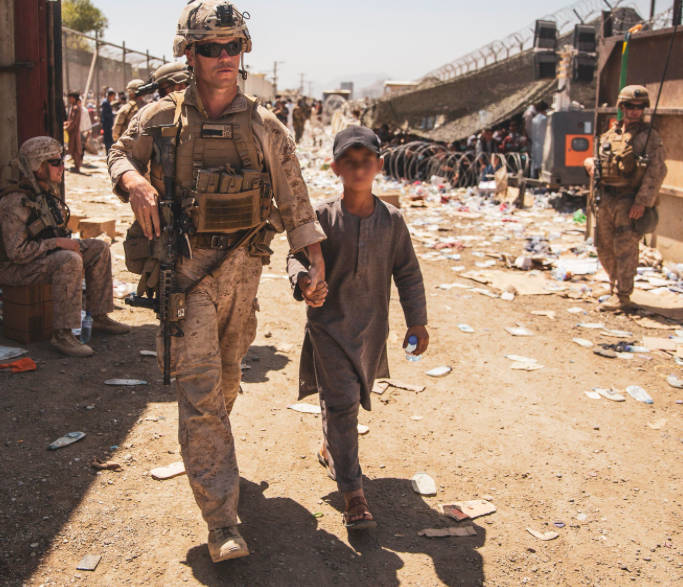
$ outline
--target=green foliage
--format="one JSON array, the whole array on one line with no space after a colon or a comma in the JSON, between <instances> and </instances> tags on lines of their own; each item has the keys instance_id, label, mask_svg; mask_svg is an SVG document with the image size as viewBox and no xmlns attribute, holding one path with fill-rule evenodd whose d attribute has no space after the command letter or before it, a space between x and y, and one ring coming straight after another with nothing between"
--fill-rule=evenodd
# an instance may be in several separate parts
<instances>
[{"instance_id":1,"label":"green foliage","mask_svg":"<svg viewBox=\"0 0 683 587\"><path fill-rule=\"evenodd\" d=\"M108 21L100 9L93 5L91 0L63 0L62 5L62 20L64 25L80 32L87 33L92 33L96 32L101 33L108 27Z\"/></svg>"}]
</instances>

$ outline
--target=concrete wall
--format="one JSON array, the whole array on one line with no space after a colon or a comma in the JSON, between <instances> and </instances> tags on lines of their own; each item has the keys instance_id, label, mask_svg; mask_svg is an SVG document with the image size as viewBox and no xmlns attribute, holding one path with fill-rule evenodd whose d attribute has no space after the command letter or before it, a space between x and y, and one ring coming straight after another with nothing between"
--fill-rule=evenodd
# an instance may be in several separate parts
<instances>
[{"instance_id":1,"label":"concrete wall","mask_svg":"<svg viewBox=\"0 0 683 587\"><path fill-rule=\"evenodd\" d=\"M271 101L274 97L273 84L265 79L267 74L261 73L250 73L245 83L240 78L240 86L245 94L259 98L263 101Z\"/></svg>"},{"instance_id":2,"label":"concrete wall","mask_svg":"<svg viewBox=\"0 0 683 587\"><path fill-rule=\"evenodd\" d=\"M16 154L18 148L17 141L17 118L15 73L10 72L0 72L0 103L4 105L0 112L0 169L3 173L7 164ZM0 37L0 66L10 66L15 63L14 36L14 0L0 0L0 30L4 32Z\"/></svg>"}]
</instances>

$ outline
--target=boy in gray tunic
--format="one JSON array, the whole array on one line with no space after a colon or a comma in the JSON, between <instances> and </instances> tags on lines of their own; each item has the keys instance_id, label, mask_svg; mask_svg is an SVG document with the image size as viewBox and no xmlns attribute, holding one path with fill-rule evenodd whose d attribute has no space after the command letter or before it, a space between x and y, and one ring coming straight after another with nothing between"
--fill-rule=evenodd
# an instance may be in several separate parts
<instances>
[{"instance_id":1,"label":"boy in gray tunic","mask_svg":"<svg viewBox=\"0 0 683 587\"><path fill-rule=\"evenodd\" d=\"M323 444L317 458L336 482L345 500L344 523L347 528L361 529L377 526L363 493L361 468L359 463L357 424L360 405L370 411L370 393L375 377L388 377L386 345L389 328L388 318L392 275L397 286L408 329L402 346L407 347L409 337L416 336L419 342L413 354L422 354L428 345L426 301L423 280L407 227L400 211L372 195L373 178L383 169L379 139L370 129L354 126L339 133L335 138L333 172L343 180L344 196L316 205L317 218L327 237L321 244L327 273L327 282L319 285L312 295L304 296L310 282L305 254L299 253L288 256L288 271L296 299L305 300L309 307L300 367L300 398L319 392L323 424Z\"/></svg>"}]
</instances>

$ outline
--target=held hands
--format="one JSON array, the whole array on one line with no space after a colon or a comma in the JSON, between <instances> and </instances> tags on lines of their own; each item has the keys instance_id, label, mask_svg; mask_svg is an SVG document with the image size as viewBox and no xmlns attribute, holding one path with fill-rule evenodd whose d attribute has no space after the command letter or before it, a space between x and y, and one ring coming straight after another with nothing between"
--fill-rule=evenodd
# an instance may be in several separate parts
<instances>
[{"instance_id":1,"label":"held hands","mask_svg":"<svg viewBox=\"0 0 683 587\"><path fill-rule=\"evenodd\" d=\"M158 206L158 194L155 188L142 176L136 172L130 171L122 176L121 180L123 188L128 191L130 204L136 218L146 237L151 241L155 236L160 238L161 230L161 225Z\"/></svg>"},{"instance_id":2,"label":"held hands","mask_svg":"<svg viewBox=\"0 0 683 587\"><path fill-rule=\"evenodd\" d=\"M412 353L415 355L422 355L427 350L429 343L429 335L425 326L414 326L407 329L403 344L403 348L407 347L410 336L416 336L418 339L417 349Z\"/></svg>"},{"instance_id":3,"label":"held hands","mask_svg":"<svg viewBox=\"0 0 683 587\"><path fill-rule=\"evenodd\" d=\"M80 241L76 239L72 239L63 237L59 237L55 239L56 248L65 250L69 250L81 254L80 247Z\"/></svg>"},{"instance_id":4,"label":"held hands","mask_svg":"<svg viewBox=\"0 0 683 587\"><path fill-rule=\"evenodd\" d=\"M633 220L637 220L641 218L645 211L645 207L642 205L634 203L631 208L629 214L629 218Z\"/></svg>"},{"instance_id":5,"label":"held hands","mask_svg":"<svg viewBox=\"0 0 683 587\"><path fill-rule=\"evenodd\" d=\"M318 281L316 285L313 284L313 280L310 274L303 273L299 277L298 282L298 286L302 293L304 300L308 306L315 308L322 307L328 294L328 287L326 281Z\"/></svg>"}]
</instances>

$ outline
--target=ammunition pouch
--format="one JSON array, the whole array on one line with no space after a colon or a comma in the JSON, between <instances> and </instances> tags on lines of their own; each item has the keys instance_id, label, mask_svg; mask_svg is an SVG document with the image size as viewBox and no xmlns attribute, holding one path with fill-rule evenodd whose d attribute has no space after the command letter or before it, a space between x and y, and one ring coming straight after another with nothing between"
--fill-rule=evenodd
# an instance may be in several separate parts
<instances>
[{"instance_id":1,"label":"ammunition pouch","mask_svg":"<svg viewBox=\"0 0 683 587\"><path fill-rule=\"evenodd\" d=\"M243 170L241 175L219 170L199 170L197 174L196 189L193 193L194 205L187 213L191 216L197 233L230 234L253 228L264 222L269 217L272 207L272 191L268 174L259 171Z\"/></svg>"},{"instance_id":2,"label":"ammunition pouch","mask_svg":"<svg viewBox=\"0 0 683 587\"><path fill-rule=\"evenodd\" d=\"M124 248L126 268L130 272L141 276L138 286L138 295L142 296L147 292L155 289L159 284L159 277L162 239L155 239L151 241L146 237L139 223L136 220L127 232L126 238L123 244Z\"/></svg>"}]
</instances>

